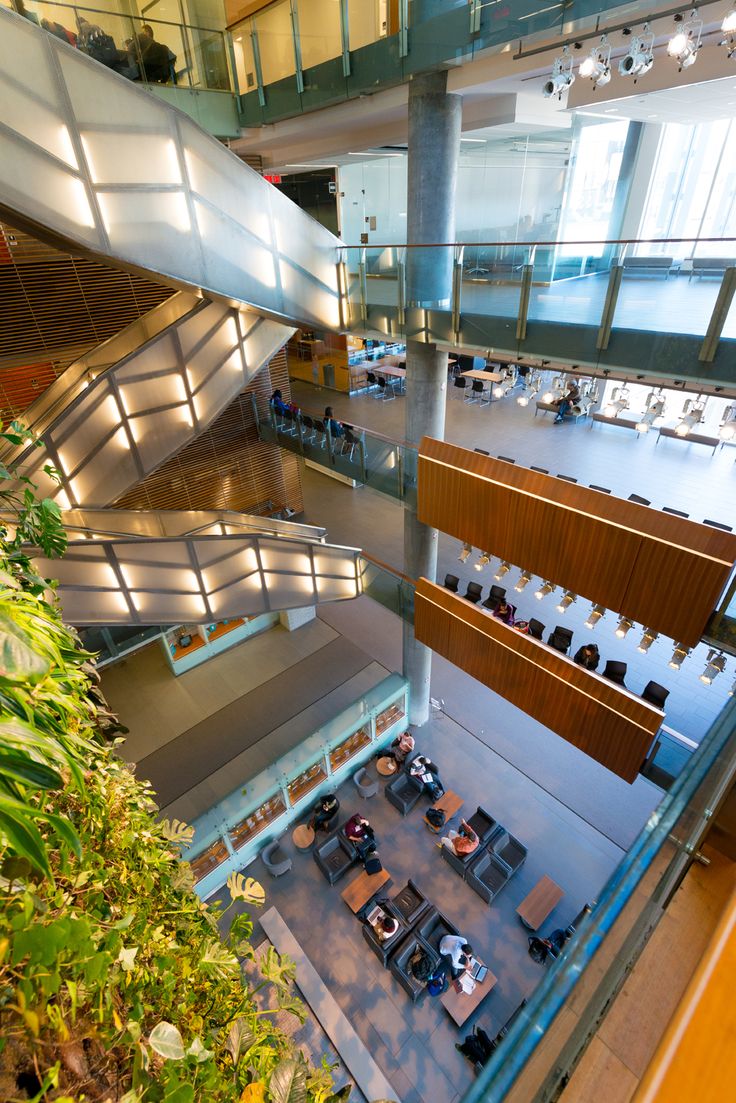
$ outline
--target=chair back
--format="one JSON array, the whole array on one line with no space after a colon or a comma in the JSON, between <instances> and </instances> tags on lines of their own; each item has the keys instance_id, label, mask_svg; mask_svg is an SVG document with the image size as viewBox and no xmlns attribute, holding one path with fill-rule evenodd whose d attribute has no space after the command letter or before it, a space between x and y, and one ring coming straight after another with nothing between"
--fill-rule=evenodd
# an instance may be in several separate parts
<instances>
[{"instance_id":1,"label":"chair back","mask_svg":"<svg viewBox=\"0 0 736 1103\"><path fill-rule=\"evenodd\" d=\"M472 388L473 392L479 393L483 393L484 389L484 385L483 381L479 380L472 380Z\"/></svg>"},{"instance_id":2,"label":"chair back","mask_svg":"<svg viewBox=\"0 0 736 1103\"><path fill-rule=\"evenodd\" d=\"M453 592L458 593L459 577L447 572L444 582L444 587Z\"/></svg>"},{"instance_id":3,"label":"chair back","mask_svg":"<svg viewBox=\"0 0 736 1103\"><path fill-rule=\"evenodd\" d=\"M663 709L666 699L669 695L669 690L654 681L650 681L646 686L641 694L642 699L652 704L656 707Z\"/></svg>"},{"instance_id":4,"label":"chair back","mask_svg":"<svg viewBox=\"0 0 736 1103\"><path fill-rule=\"evenodd\" d=\"M529 627L529 634L540 641L543 637L543 633L545 629L545 625L536 618L531 618L528 623Z\"/></svg>"},{"instance_id":5,"label":"chair back","mask_svg":"<svg viewBox=\"0 0 736 1103\"><path fill-rule=\"evenodd\" d=\"M455 376L454 381L454 386L463 390L466 386L467 380L461 376Z\"/></svg>"},{"instance_id":6,"label":"chair back","mask_svg":"<svg viewBox=\"0 0 736 1103\"><path fill-rule=\"evenodd\" d=\"M366 378L369 385L376 385L378 381L375 373L368 371L366 374Z\"/></svg>"},{"instance_id":7,"label":"chair back","mask_svg":"<svg viewBox=\"0 0 736 1103\"><path fill-rule=\"evenodd\" d=\"M628 498L629 501L648 506L652 503L650 502L651 501L636 494L631 494Z\"/></svg>"},{"instance_id":8,"label":"chair back","mask_svg":"<svg viewBox=\"0 0 736 1103\"><path fill-rule=\"evenodd\" d=\"M490 597L500 602L506 598L507 589L503 587L493 584L490 588L489 598Z\"/></svg>"},{"instance_id":9,"label":"chair back","mask_svg":"<svg viewBox=\"0 0 736 1103\"><path fill-rule=\"evenodd\" d=\"M624 685L624 680L628 665L624 662L607 660L606 665L602 673L603 676L619 684Z\"/></svg>"},{"instance_id":10,"label":"chair back","mask_svg":"<svg viewBox=\"0 0 736 1103\"><path fill-rule=\"evenodd\" d=\"M469 582L467 588L465 598L477 604L480 599L482 592L482 585L474 582Z\"/></svg>"}]
</instances>

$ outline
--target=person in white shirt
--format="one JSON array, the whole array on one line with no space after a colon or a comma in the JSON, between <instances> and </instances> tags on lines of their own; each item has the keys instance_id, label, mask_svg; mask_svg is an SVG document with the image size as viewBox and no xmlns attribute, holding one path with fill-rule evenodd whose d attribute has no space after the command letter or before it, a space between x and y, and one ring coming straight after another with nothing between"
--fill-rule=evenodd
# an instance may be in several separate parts
<instances>
[{"instance_id":1,"label":"person in white shirt","mask_svg":"<svg viewBox=\"0 0 736 1103\"><path fill-rule=\"evenodd\" d=\"M462 936L450 935L444 935L439 944L439 951L442 957L445 958L453 979L458 979L470 966L473 952L471 947Z\"/></svg>"}]
</instances>

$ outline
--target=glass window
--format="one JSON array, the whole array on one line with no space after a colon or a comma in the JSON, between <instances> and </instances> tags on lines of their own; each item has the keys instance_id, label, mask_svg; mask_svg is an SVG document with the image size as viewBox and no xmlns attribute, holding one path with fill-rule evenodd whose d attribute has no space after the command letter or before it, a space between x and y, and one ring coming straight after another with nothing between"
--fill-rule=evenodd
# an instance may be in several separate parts
<instances>
[{"instance_id":1,"label":"glass window","mask_svg":"<svg viewBox=\"0 0 736 1103\"><path fill-rule=\"evenodd\" d=\"M233 49L239 90L241 94L245 94L257 88L257 79L252 39L252 28L251 21L249 20L234 28L232 34Z\"/></svg>"},{"instance_id":2,"label":"glass window","mask_svg":"<svg viewBox=\"0 0 736 1103\"><path fill-rule=\"evenodd\" d=\"M295 62L290 8L288 0L282 0L255 16L255 20L258 38L262 75L264 85L271 84L295 73Z\"/></svg>"},{"instance_id":3,"label":"glass window","mask_svg":"<svg viewBox=\"0 0 736 1103\"><path fill-rule=\"evenodd\" d=\"M628 128L628 120L618 120L613 122L581 126L575 143L560 233L560 241L594 242L581 247L588 256L597 257L602 255L604 246L600 244L607 236ZM581 245L562 245L559 253L563 256L580 256Z\"/></svg>"},{"instance_id":4,"label":"glass window","mask_svg":"<svg viewBox=\"0 0 736 1103\"><path fill-rule=\"evenodd\" d=\"M370 743L370 734L367 727L363 727L350 736L330 752L330 762L332 770L335 771L363 748Z\"/></svg>"},{"instance_id":5,"label":"glass window","mask_svg":"<svg viewBox=\"0 0 736 1103\"><path fill-rule=\"evenodd\" d=\"M389 32L389 0L348 0L349 50L358 49L386 36Z\"/></svg>"},{"instance_id":6,"label":"glass window","mask_svg":"<svg viewBox=\"0 0 736 1103\"><path fill-rule=\"evenodd\" d=\"M292 806L299 802L305 795L327 778L323 762L320 761L301 773L288 784L288 791L290 802Z\"/></svg>"},{"instance_id":7,"label":"glass window","mask_svg":"<svg viewBox=\"0 0 736 1103\"><path fill-rule=\"evenodd\" d=\"M298 0L297 7L302 68L306 69L341 55L342 51L342 42L340 20L340 0Z\"/></svg>"},{"instance_id":8,"label":"glass window","mask_svg":"<svg viewBox=\"0 0 736 1103\"><path fill-rule=\"evenodd\" d=\"M231 843L236 850L242 848L248 841L261 832L272 822L287 810L281 793L277 793L234 826L229 832Z\"/></svg>"},{"instance_id":9,"label":"glass window","mask_svg":"<svg viewBox=\"0 0 736 1103\"><path fill-rule=\"evenodd\" d=\"M391 705L378 715L376 719L376 731L377 737L381 735L392 725L405 717L405 703L403 698L402 700Z\"/></svg>"},{"instance_id":10,"label":"glass window","mask_svg":"<svg viewBox=\"0 0 736 1103\"><path fill-rule=\"evenodd\" d=\"M196 881L202 880L207 874L227 860L230 855L228 850L223 840L219 839L212 844L206 850L196 857L190 860L190 864Z\"/></svg>"}]
</instances>

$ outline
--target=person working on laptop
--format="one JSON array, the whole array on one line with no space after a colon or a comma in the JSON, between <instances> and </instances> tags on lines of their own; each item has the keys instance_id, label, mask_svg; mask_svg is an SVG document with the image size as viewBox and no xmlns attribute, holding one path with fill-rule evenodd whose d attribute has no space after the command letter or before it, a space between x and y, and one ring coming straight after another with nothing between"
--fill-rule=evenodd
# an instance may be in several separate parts
<instances>
[{"instance_id":1,"label":"person working on laptop","mask_svg":"<svg viewBox=\"0 0 736 1103\"><path fill-rule=\"evenodd\" d=\"M440 940L439 947L440 955L444 958L453 979L460 977L464 972L468 971L472 964L472 948L461 935L446 935Z\"/></svg>"}]
</instances>

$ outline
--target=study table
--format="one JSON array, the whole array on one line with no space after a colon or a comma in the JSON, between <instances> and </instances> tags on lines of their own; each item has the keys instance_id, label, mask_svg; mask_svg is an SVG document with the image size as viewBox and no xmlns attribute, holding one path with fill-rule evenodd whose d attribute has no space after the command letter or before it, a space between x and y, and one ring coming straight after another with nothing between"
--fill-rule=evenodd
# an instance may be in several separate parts
<instances>
[{"instance_id":1,"label":"study table","mask_svg":"<svg viewBox=\"0 0 736 1103\"><path fill-rule=\"evenodd\" d=\"M564 890L548 876L544 875L515 910L526 927L532 930L537 930L564 896Z\"/></svg>"},{"instance_id":2,"label":"study table","mask_svg":"<svg viewBox=\"0 0 736 1103\"><path fill-rule=\"evenodd\" d=\"M355 914L391 879L387 870L383 869L379 873L369 874L364 870L342 891L341 896Z\"/></svg>"},{"instance_id":3,"label":"study table","mask_svg":"<svg viewBox=\"0 0 736 1103\"><path fill-rule=\"evenodd\" d=\"M500 381L505 377L499 372L474 369L460 373L461 376L473 380L478 380L495 383Z\"/></svg>"},{"instance_id":4,"label":"study table","mask_svg":"<svg viewBox=\"0 0 736 1103\"><path fill-rule=\"evenodd\" d=\"M456 990L455 983L451 979L449 988L440 998L442 1005L456 1024L461 1027L491 991L498 979L489 969L487 975L481 983L476 982L474 990L470 993Z\"/></svg>"}]
</instances>

